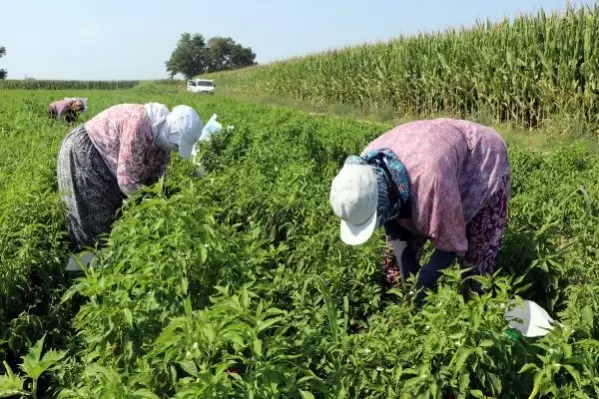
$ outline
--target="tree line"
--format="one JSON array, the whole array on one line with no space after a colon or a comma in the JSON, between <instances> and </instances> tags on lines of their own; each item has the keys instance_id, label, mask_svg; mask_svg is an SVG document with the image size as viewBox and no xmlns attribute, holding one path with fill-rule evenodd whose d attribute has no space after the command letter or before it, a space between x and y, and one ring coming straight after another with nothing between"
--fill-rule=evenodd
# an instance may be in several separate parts
<instances>
[{"instance_id":1,"label":"tree line","mask_svg":"<svg viewBox=\"0 0 599 399\"><path fill-rule=\"evenodd\" d=\"M201 74L242 68L249 66L256 65L255 59L256 55L250 47L244 47L236 42L230 37L214 37L206 41L203 35L199 34L182 33L175 49L172 53L170 58L166 63L166 69L172 79L177 74L183 75L187 80Z\"/></svg>"}]
</instances>

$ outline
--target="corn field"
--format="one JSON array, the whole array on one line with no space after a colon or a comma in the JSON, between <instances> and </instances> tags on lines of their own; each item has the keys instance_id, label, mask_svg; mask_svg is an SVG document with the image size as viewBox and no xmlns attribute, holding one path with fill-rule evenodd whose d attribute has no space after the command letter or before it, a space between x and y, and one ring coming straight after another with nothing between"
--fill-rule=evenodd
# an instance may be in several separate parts
<instances>
[{"instance_id":1,"label":"corn field","mask_svg":"<svg viewBox=\"0 0 599 399\"><path fill-rule=\"evenodd\" d=\"M283 96L318 104L345 104L372 109L391 109L395 115L448 113L462 116L484 111L501 121L510 120L533 126L553 115L564 113L581 116L590 123L598 122L599 64L599 5L576 9L571 7L563 12L549 15L542 11L534 15L524 15L512 21L478 23L472 28L399 38L386 43L359 46L212 76L220 85L234 94Z\"/></svg>"}]
</instances>

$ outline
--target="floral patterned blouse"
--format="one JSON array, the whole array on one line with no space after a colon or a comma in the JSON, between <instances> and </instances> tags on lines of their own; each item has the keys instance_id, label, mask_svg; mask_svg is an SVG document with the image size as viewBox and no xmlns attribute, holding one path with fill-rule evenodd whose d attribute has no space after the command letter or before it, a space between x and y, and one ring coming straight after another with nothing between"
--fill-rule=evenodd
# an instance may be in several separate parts
<instances>
[{"instance_id":1,"label":"floral patterned blouse","mask_svg":"<svg viewBox=\"0 0 599 399\"><path fill-rule=\"evenodd\" d=\"M468 121L443 118L430 120L421 120L400 125L379 137L369 144L363 153L384 148L392 150L407 169L411 187L411 215L409 219L399 219L400 224L414 235L429 238L437 249L462 254L467 250L466 225L479 211L487 200L501 188L501 179L511 173L505 143L497 132L485 126Z\"/></svg>"},{"instance_id":2,"label":"floral patterned blouse","mask_svg":"<svg viewBox=\"0 0 599 399\"><path fill-rule=\"evenodd\" d=\"M93 143L100 153L107 166L115 177L121 190L125 195L129 195L144 185L154 184L165 172L170 159L169 152L158 147L154 143L150 120L146 114L144 105L132 104L122 104L110 107L87 122L85 127Z\"/></svg>"},{"instance_id":3,"label":"floral patterned blouse","mask_svg":"<svg viewBox=\"0 0 599 399\"><path fill-rule=\"evenodd\" d=\"M49 111L58 117L62 116L70 107L75 101L76 100L65 99L63 100L58 100L51 103L48 108Z\"/></svg>"}]
</instances>

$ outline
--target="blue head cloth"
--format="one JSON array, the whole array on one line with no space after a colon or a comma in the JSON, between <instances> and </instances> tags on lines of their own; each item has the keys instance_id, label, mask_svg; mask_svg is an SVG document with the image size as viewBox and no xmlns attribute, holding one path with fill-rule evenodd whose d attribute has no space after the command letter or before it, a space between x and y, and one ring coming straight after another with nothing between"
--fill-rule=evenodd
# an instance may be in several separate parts
<instances>
[{"instance_id":1,"label":"blue head cloth","mask_svg":"<svg viewBox=\"0 0 599 399\"><path fill-rule=\"evenodd\" d=\"M374 167L377 178L378 195L377 214L378 214L377 227L380 227L390 220L399 216L404 206L408 204L410 198L411 190L409 176L405 167L395 154L390 149L384 148L370 151L361 157L354 155L348 157L345 162L347 164L368 164Z\"/></svg>"}]
</instances>

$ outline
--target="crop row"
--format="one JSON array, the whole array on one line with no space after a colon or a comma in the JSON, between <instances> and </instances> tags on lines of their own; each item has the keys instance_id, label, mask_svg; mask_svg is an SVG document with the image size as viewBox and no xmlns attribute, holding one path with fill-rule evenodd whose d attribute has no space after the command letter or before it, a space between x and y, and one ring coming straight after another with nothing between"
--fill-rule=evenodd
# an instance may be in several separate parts
<instances>
[{"instance_id":1,"label":"crop row","mask_svg":"<svg viewBox=\"0 0 599 399\"><path fill-rule=\"evenodd\" d=\"M105 81L69 80L0 80L0 90L4 89L41 90L105 90L128 89L137 86L141 83L151 83L157 85L180 85L183 81L172 79L161 79L150 81L124 80L119 81L115 80Z\"/></svg>"},{"instance_id":2,"label":"crop row","mask_svg":"<svg viewBox=\"0 0 599 399\"><path fill-rule=\"evenodd\" d=\"M442 287L420 314L412 310L402 293L383 292L379 283L383 240L380 234L367 245L354 249L339 242L338 224L327 202L331 180L347 155L356 152L389 126L311 116L294 111L182 94L164 94L158 99L168 105L191 104L205 119L215 111L223 123L236 126L201 147L201 159L209 173L201 178L191 164L175 159L164 180L127 203L100 257L103 268L91 273L69 289L61 271L66 260L64 225L54 178L57 147L68 128L47 119L43 111L51 92L10 92L0 113L0 305L0 331L4 359L17 370L18 356L45 333L45 347L68 351L45 382L66 398L131 397L162 398L390 398L441 397L451 390L459 397L526 398L536 385L544 396L593 398L599 396L599 333L596 322L599 306L597 254L599 195L599 158L581 143L545 155L518 148L509 148L514 175L510 219L498 276L487 281L492 293L465 304L458 294L459 277L453 268ZM516 292L543 305L565 326L537 341L512 343L502 335L504 303ZM133 90L116 93L89 91L90 116L115 103L157 101L157 94Z\"/></svg>"}]
</instances>

